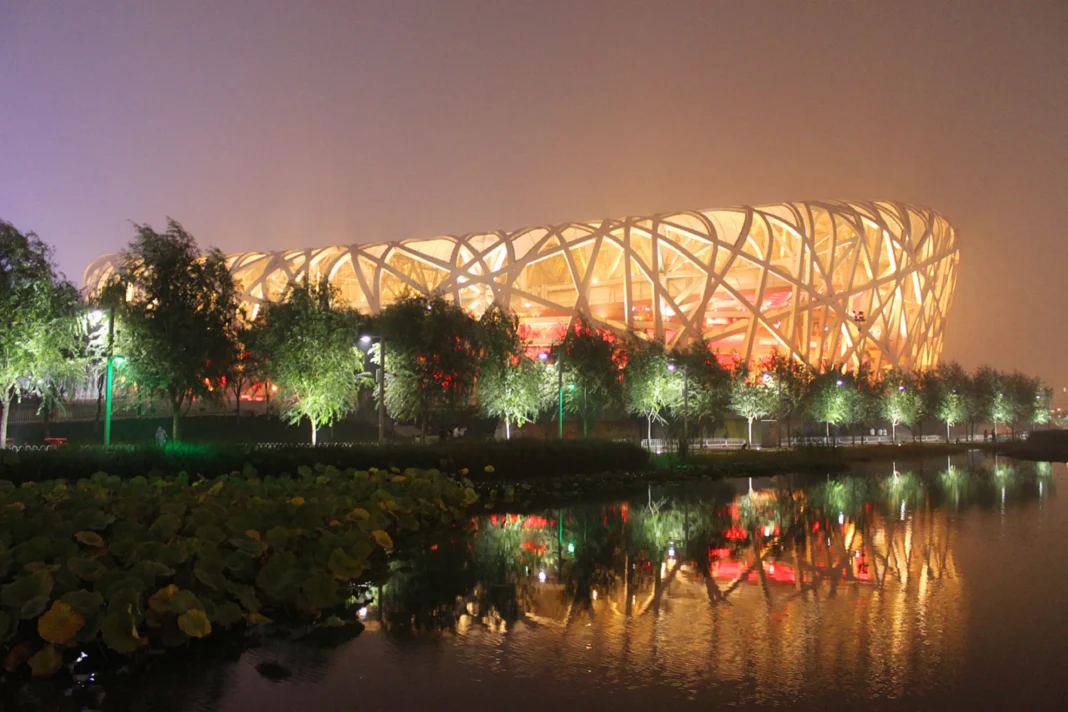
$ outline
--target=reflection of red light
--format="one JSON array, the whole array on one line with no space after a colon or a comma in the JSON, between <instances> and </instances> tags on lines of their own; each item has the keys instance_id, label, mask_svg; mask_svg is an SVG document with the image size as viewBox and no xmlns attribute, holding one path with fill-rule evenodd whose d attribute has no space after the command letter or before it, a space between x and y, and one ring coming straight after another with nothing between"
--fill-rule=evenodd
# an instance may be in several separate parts
<instances>
[{"instance_id":1,"label":"reflection of red light","mask_svg":"<svg viewBox=\"0 0 1068 712\"><path fill-rule=\"evenodd\" d=\"M730 560L712 562L711 575L715 578L732 580L738 578L748 566L743 562ZM786 583L793 584L796 580L796 574L793 567L780 563L765 563L765 577L770 581L777 583ZM755 583L758 579L758 572L754 569L746 576L745 581Z\"/></svg>"},{"instance_id":2,"label":"reflection of red light","mask_svg":"<svg viewBox=\"0 0 1068 712\"><path fill-rule=\"evenodd\" d=\"M721 548L709 549L709 555L710 559L729 559L733 551L729 548L723 547Z\"/></svg>"},{"instance_id":3,"label":"reflection of red light","mask_svg":"<svg viewBox=\"0 0 1068 712\"><path fill-rule=\"evenodd\" d=\"M438 550L439 546L438 544L432 544L430 548L431 551L435 551Z\"/></svg>"}]
</instances>

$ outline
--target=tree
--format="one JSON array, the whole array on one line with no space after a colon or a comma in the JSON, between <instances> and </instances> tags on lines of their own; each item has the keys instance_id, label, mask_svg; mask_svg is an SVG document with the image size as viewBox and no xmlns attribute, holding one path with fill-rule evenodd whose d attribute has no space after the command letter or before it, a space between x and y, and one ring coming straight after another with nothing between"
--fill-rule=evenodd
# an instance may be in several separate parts
<instances>
[{"instance_id":1,"label":"tree","mask_svg":"<svg viewBox=\"0 0 1068 712\"><path fill-rule=\"evenodd\" d=\"M425 438L429 418L433 413L458 409L470 404L479 370L482 341L482 334L477 321L461 308L439 297L407 296L388 306L373 318L371 330L386 341L385 386L386 409L393 419L417 421ZM372 360L379 364L380 350L376 349Z\"/></svg>"},{"instance_id":2,"label":"tree","mask_svg":"<svg viewBox=\"0 0 1068 712\"><path fill-rule=\"evenodd\" d=\"M136 235L122 255L122 262L111 288L123 297L117 307L117 315L122 321L121 339L116 343L125 360L128 379L135 383L139 394L164 396L172 408L172 440L180 441L180 419L183 411L193 400L218 398L223 391L223 379L235 357L237 347L238 303L237 290L222 253L214 248L201 256L194 238L175 220L169 218L166 232L158 233L149 225L135 225Z\"/></svg>"},{"instance_id":3,"label":"tree","mask_svg":"<svg viewBox=\"0 0 1068 712\"><path fill-rule=\"evenodd\" d=\"M896 429L898 425L905 425L911 429L923 412L923 396L913 378L897 369L892 369L884 374L878 383L877 389L879 409L883 418L891 422L892 442L896 444Z\"/></svg>"},{"instance_id":4,"label":"tree","mask_svg":"<svg viewBox=\"0 0 1068 712\"><path fill-rule=\"evenodd\" d=\"M510 439L511 425L521 426L534 420L545 405L545 393L542 387L543 377L535 363L524 354L524 343L520 336L518 317L495 303L483 313L479 321L481 348L480 370L477 385L477 393L480 406L487 415L504 421L506 439Z\"/></svg>"},{"instance_id":5,"label":"tree","mask_svg":"<svg viewBox=\"0 0 1068 712\"><path fill-rule=\"evenodd\" d=\"M51 250L32 232L23 234L8 222L0 221L0 313L4 316L0 332L0 448L6 447L8 420L12 401L19 399L27 392L48 399L56 394L55 383L67 375L72 365L71 360L77 350L75 323L77 304L76 291L57 271L52 261Z\"/></svg>"},{"instance_id":6,"label":"tree","mask_svg":"<svg viewBox=\"0 0 1068 712\"><path fill-rule=\"evenodd\" d=\"M850 428L854 444L856 440L855 426L864 426L880 417L878 379L862 364L858 368L842 375L844 394L846 406L846 415L845 422ZM864 443L864 433L862 428L861 433L861 442Z\"/></svg>"},{"instance_id":7,"label":"tree","mask_svg":"<svg viewBox=\"0 0 1068 712\"><path fill-rule=\"evenodd\" d=\"M990 420L993 426L993 438L997 440L997 428L999 423L1008 423L1014 421L1016 410L1012 398L1006 393L1008 386L1005 374L987 366L981 366L975 373L973 378L975 390L980 406L979 412Z\"/></svg>"},{"instance_id":8,"label":"tree","mask_svg":"<svg viewBox=\"0 0 1068 712\"><path fill-rule=\"evenodd\" d=\"M1034 430L1034 426L1050 423L1052 418L1051 407L1053 396L1053 388L1038 380L1038 391L1034 405L1034 411L1031 418L1032 424L1032 430Z\"/></svg>"},{"instance_id":9,"label":"tree","mask_svg":"<svg viewBox=\"0 0 1068 712\"><path fill-rule=\"evenodd\" d=\"M364 320L355 310L337 304L337 292L325 278L317 284L299 283L292 287L282 303L268 303L254 325L252 340L264 355L264 371L279 387L282 400L282 416L293 424L306 418L311 426L311 443L316 446L318 429L336 422L354 408L360 388L371 383L363 367L363 355L355 344Z\"/></svg>"},{"instance_id":10,"label":"tree","mask_svg":"<svg viewBox=\"0 0 1068 712\"><path fill-rule=\"evenodd\" d=\"M243 326L238 329L236 337L237 341L237 348L224 382L234 395L235 399L235 415L240 421L241 413L241 395L250 387L264 378L265 373L261 359L263 345L258 344L255 330L248 326Z\"/></svg>"},{"instance_id":11,"label":"tree","mask_svg":"<svg viewBox=\"0 0 1068 712\"><path fill-rule=\"evenodd\" d=\"M678 406L682 398L682 384L678 374L672 374L668 367L671 362L661 341L644 339L635 334L629 334L623 349L626 357L626 363L623 373L623 403L626 411L647 418L647 439L652 439L651 425L654 421L664 422L662 415L664 411Z\"/></svg>"},{"instance_id":12,"label":"tree","mask_svg":"<svg viewBox=\"0 0 1068 712\"><path fill-rule=\"evenodd\" d=\"M674 374L680 390L680 396L670 408L676 416L684 406L688 410L687 417L697 422L713 421L722 417L729 407L731 391L731 372L722 366L715 352L703 341L691 341L685 348L672 350L671 357L679 367ZM688 392L685 400L681 396L681 384L684 378L686 382Z\"/></svg>"},{"instance_id":13,"label":"tree","mask_svg":"<svg viewBox=\"0 0 1068 712\"><path fill-rule=\"evenodd\" d=\"M816 421L825 423L827 427L827 439L831 438L830 428L847 422L851 405L849 391L845 381L838 370L831 368L815 377L812 384L808 406L808 410Z\"/></svg>"},{"instance_id":14,"label":"tree","mask_svg":"<svg viewBox=\"0 0 1068 712\"><path fill-rule=\"evenodd\" d=\"M582 420L584 436L588 435L589 424L620 399L622 389L618 350L615 337L606 330L593 328L585 318L580 315L576 319L563 340L554 347L554 353L558 358L562 352L564 356L566 386L564 404L565 410Z\"/></svg>"},{"instance_id":15,"label":"tree","mask_svg":"<svg viewBox=\"0 0 1068 712\"><path fill-rule=\"evenodd\" d=\"M748 425L748 444L752 447L752 425L755 419L769 415L774 407L775 394L769 387L770 375L743 362L739 362L732 375L731 388L731 408L739 415L747 419Z\"/></svg>"},{"instance_id":16,"label":"tree","mask_svg":"<svg viewBox=\"0 0 1068 712\"><path fill-rule=\"evenodd\" d=\"M760 361L759 368L768 378L767 384L772 396L770 415L778 420L786 423L787 443L791 441L791 419L804 405L812 379L812 374L808 368L798 360L775 350Z\"/></svg>"},{"instance_id":17,"label":"tree","mask_svg":"<svg viewBox=\"0 0 1068 712\"><path fill-rule=\"evenodd\" d=\"M933 411L941 422L946 423L946 443L950 441L950 429L953 425L964 422L969 418L968 388L968 375L958 363L952 362L945 364L940 364L934 372L934 378L927 379L926 383L933 396L932 401Z\"/></svg>"}]
</instances>

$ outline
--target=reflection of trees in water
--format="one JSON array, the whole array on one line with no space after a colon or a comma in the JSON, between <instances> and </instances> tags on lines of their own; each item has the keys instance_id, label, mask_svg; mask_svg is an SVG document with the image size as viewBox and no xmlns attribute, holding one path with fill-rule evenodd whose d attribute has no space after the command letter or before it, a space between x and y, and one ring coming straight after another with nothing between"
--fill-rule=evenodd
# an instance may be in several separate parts
<instances>
[{"instance_id":1,"label":"reflection of trees in water","mask_svg":"<svg viewBox=\"0 0 1068 712\"><path fill-rule=\"evenodd\" d=\"M862 675L882 689L944 673L961 660L967 621L965 591L954 557L954 513L971 508L997 508L1048 496L1054 480L1049 466L997 461L975 468L947 462L942 468L895 466L869 477L775 478L769 488L736 492L728 486L660 488L628 501L477 519L468 539L441 558L439 550L414 552L383 593L383 614L390 630L442 627L463 632L475 625L506 634L514 627L567 627L584 636L594 635L628 666L659 667L664 656L680 656L674 664L699 677L710 663L786 687L825 673ZM646 672L627 666L627 674L639 679Z\"/></svg>"},{"instance_id":2,"label":"reflection of trees in water","mask_svg":"<svg viewBox=\"0 0 1068 712\"><path fill-rule=\"evenodd\" d=\"M722 492L666 491L611 505L583 505L531 514L479 518L472 543L454 560L424 552L413 555L409 569L394 576L382 601L387 618L401 613L419 625L454 627L458 616L469 615L475 621L499 621L506 627L520 620L554 618L564 625L602 610L625 616L657 613L675 586L699 585L711 605L726 603L752 583L771 606L799 597L837 596L844 586L885 588L889 582L907 586L915 576L932 581L956 576L946 511L1033 498L1052 486L1049 467L1001 461L984 468L946 467L933 473L929 466L922 474L894 466L883 477L849 477L810 483L775 477L773 488L728 497Z\"/></svg>"}]
</instances>

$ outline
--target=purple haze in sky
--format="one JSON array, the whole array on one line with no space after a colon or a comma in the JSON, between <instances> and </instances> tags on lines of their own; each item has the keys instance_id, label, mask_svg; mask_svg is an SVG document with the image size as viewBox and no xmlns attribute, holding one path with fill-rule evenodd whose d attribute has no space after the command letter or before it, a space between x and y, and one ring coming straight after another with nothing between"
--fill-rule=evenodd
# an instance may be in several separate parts
<instances>
[{"instance_id":1,"label":"purple haze in sky","mask_svg":"<svg viewBox=\"0 0 1068 712\"><path fill-rule=\"evenodd\" d=\"M130 220L162 226L166 215L180 220L202 243L231 251L385 240L683 209L822 198L905 200L935 206L959 228L963 245L961 276L948 328L946 357L1039 373L1059 389L1068 382L1062 277L1068 261L1068 2L990 0L919 2L719 2L430 0L426 2L43 2L0 0L0 216L54 244L59 265L77 283L92 257L120 249L132 236Z\"/></svg>"}]
</instances>

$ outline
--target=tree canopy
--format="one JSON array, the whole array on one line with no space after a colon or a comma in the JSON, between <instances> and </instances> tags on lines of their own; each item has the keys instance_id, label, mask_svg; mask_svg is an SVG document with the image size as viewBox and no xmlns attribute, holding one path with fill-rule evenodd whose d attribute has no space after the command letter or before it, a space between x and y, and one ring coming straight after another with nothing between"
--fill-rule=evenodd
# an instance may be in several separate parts
<instances>
[{"instance_id":1,"label":"tree canopy","mask_svg":"<svg viewBox=\"0 0 1068 712\"><path fill-rule=\"evenodd\" d=\"M335 423L355 407L360 387L371 385L363 366L363 354L355 344L365 321L357 311L337 304L337 292L325 279L317 283L299 283L290 290L283 302L268 303L250 331L249 340L263 359L262 367L266 375L280 387L283 417L293 424L307 418L311 426L311 443L317 445L319 428Z\"/></svg>"},{"instance_id":2,"label":"tree canopy","mask_svg":"<svg viewBox=\"0 0 1068 712\"><path fill-rule=\"evenodd\" d=\"M122 322L121 339L116 346L124 357L128 379L135 383L139 394L165 396L172 409L172 439L180 440L179 426L183 408L196 398L212 399L224 392L223 380L236 356L239 301L236 288L222 253L215 248L201 255L194 238L175 220L169 218L166 232L158 233L149 225L135 225L136 235L122 255L122 262L111 288L120 297L117 309Z\"/></svg>"},{"instance_id":3,"label":"tree canopy","mask_svg":"<svg viewBox=\"0 0 1068 712\"><path fill-rule=\"evenodd\" d=\"M0 448L6 447L8 418L12 401L29 392L45 399L58 397L58 386L74 376L79 367L74 360L79 350L75 318L78 307L77 291L57 271L53 263L51 250L34 232L22 233L9 223L0 220L0 311L4 320L0 333L0 406L3 410L0 420Z\"/></svg>"},{"instance_id":4,"label":"tree canopy","mask_svg":"<svg viewBox=\"0 0 1068 712\"><path fill-rule=\"evenodd\" d=\"M618 356L617 338L606 330L593 327L585 317L579 315L573 323L562 341L553 348L554 356L564 358L565 388L564 409L582 422L583 434L588 435L590 423L596 420L610 407L619 402L622 392L622 378Z\"/></svg>"},{"instance_id":5,"label":"tree canopy","mask_svg":"<svg viewBox=\"0 0 1068 712\"><path fill-rule=\"evenodd\" d=\"M542 386L544 378L537 364L524 354L524 341L520 335L518 317L494 303L479 320L481 352L477 389L478 400L484 413L489 416L503 420L505 427L505 437L510 440L512 424L518 427L535 419L546 403L546 393Z\"/></svg>"},{"instance_id":6,"label":"tree canopy","mask_svg":"<svg viewBox=\"0 0 1068 712\"><path fill-rule=\"evenodd\" d=\"M623 402L625 411L646 418L647 438L652 439L652 422L664 422L663 413L677 405L682 396L682 380L669 370L671 361L662 341L644 339L631 333L624 343L623 350L626 355L626 361L623 373Z\"/></svg>"},{"instance_id":7,"label":"tree canopy","mask_svg":"<svg viewBox=\"0 0 1068 712\"><path fill-rule=\"evenodd\" d=\"M385 407L393 419L419 421L424 434L431 414L453 411L470 405L478 373L483 344L478 322L460 307L440 297L407 296L384 308L372 321L371 331L385 340Z\"/></svg>"}]
</instances>

